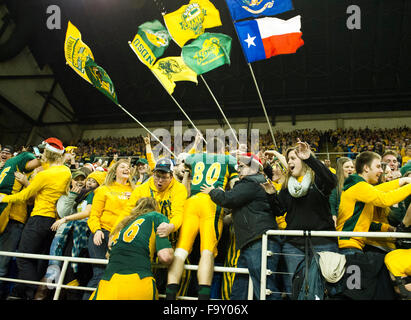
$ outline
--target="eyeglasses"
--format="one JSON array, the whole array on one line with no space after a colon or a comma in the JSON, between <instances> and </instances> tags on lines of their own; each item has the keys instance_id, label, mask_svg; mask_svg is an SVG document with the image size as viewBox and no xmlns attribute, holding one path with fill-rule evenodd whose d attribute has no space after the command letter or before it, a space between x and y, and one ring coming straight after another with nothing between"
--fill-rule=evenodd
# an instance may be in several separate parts
<instances>
[{"instance_id":1,"label":"eyeglasses","mask_svg":"<svg viewBox=\"0 0 411 320\"><path fill-rule=\"evenodd\" d=\"M170 179L170 176L166 175L160 175L154 174L154 177L156 180L163 181Z\"/></svg>"}]
</instances>

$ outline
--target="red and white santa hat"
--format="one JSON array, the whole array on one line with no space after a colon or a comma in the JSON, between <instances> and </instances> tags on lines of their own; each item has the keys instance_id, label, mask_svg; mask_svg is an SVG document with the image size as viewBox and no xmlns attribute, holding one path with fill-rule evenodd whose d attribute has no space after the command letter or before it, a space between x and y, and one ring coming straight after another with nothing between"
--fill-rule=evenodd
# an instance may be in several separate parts
<instances>
[{"instance_id":1,"label":"red and white santa hat","mask_svg":"<svg viewBox=\"0 0 411 320\"><path fill-rule=\"evenodd\" d=\"M52 152L60 154L63 154L65 150L63 144L59 139L52 137L49 138L43 141L41 145L39 145L39 148L43 148Z\"/></svg>"},{"instance_id":2,"label":"red and white santa hat","mask_svg":"<svg viewBox=\"0 0 411 320\"><path fill-rule=\"evenodd\" d=\"M251 153L242 153L238 155L238 161L243 163L249 166L255 166L256 168L263 169L263 165L261 161L255 154Z\"/></svg>"}]
</instances>

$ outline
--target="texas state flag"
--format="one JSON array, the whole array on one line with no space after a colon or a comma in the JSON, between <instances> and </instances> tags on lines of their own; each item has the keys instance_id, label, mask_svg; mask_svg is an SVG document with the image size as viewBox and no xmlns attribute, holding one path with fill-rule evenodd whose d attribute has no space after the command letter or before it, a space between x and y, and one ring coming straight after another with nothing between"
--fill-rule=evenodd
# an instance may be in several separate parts
<instances>
[{"instance_id":1,"label":"texas state flag","mask_svg":"<svg viewBox=\"0 0 411 320\"><path fill-rule=\"evenodd\" d=\"M301 16L299 15L288 20L284 20L272 17L266 17L252 20L248 20L235 23L235 27L246 58L249 63L260 60L267 59L273 56L284 54L291 54L296 52L304 43L302 39L301 24Z\"/></svg>"}]
</instances>

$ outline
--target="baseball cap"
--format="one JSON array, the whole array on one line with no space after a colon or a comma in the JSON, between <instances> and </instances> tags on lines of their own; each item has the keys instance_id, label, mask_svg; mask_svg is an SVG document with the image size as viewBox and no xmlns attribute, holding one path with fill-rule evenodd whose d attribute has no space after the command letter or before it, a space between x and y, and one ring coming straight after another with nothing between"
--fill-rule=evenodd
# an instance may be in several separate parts
<instances>
[{"instance_id":1,"label":"baseball cap","mask_svg":"<svg viewBox=\"0 0 411 320\"><path fill-rule=\"evenodd\" d=\"M85 178L87 177L86 173L83 171L78 169L72 172L72 179L76 179L77 177L82 176Z\"/></svg>"},{"instance_id":2,"label":"baseball cap","mask_svg":"<svg viewBox=\"0 0 411 320\"><path fill-rule=\"evenodd\" d=\"M166 158L161 158L163 159L158 160L153 171L157 171L172 172L174 167L173 163L170 159Z\"/></svg>"},{"instance_id":3,"label":"baseball cap","mask_svg":"<svg viewBox=\"0 0 411 320\"><path fill-rule=\"evenodd\" d=\"M3 146L1 151L2 151L8 152L12 154L14 153L14 149L13 147L9 145L4 145L6 146Z\"/></svg>"},{"instance_id":4,"label":"baseball cap","mask_svg":"<svg viewBox=\"0 0 411 320\"><path fill-rule=\"evenodd\" d=\"M63 154L65 149L64 148L63 144L59 139L52 137L50 137L42 142L38 147L41 149L45 149L55 153L62 154Z\"/></svg>"},{"instance_id":5,"label":"baseball cap","mask_svg":"<svg viewBox=\"0 0 411 320\"><path fill-rule=\"evenodd\" d=\"M141 164L148 164L148 160L144 158L140 158L136 161L136 165Z\"/></svg>"}]
</instances>

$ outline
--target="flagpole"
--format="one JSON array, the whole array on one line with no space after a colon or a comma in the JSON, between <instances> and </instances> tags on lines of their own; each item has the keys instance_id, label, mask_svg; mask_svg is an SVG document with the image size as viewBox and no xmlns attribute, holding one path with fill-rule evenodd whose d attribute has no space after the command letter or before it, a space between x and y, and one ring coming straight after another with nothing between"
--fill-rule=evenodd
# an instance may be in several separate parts
<instances>
[{"instance_id":1,"label":"flagpole","mask_svg":"<svg viewBox=\"0 0 411 320\"><path fill-rule=\"evenodd\" d=\"M207 146L207 142L201 133L198 129L194 124L190 118L186 113L184 110L173 96L165 87L163 84L154 72L150 69L150 70L155 77L160 83L163 87L164 89L169 95L185 116L188 120L190 123L201 136L202 139L205 143Z\"/></svg>"},{"instance_id":2,"label":"flagpole","mask_svg":"<svg viewBox=\"0 0 411 320\"><path fill-rule=\"evenodd\" d=\"M194 124L190 118L185 112L178 102L177 101L173 96L172 94L171 94L166 90L175 103L180 109L185 116L198 133L200 134L203 141L207 144L207 142L204 138L202 134Z\"/></svg>"},{"instance_id":3,"label":"flagpole","mask_svg":"<svg viewBox=\"0 0 411 320\"><path fill-rule=\"evenodd\" d=\"M218 107L220 111L228 125L232 132L238 144L240 144L235 132L231 126L224 113L218 102L213 93L211 89L210 88L202 75L200 75L200 77L203 81L210 93Z\"/></svg>"},{"instance_id":4,"label":"flagpole","mask_svg":"<svg viewBox=\"0 0 411 320\"><path fill-rule=\"evenodd\" d=\"M169 152L173 155L175 159L177 158L175 154L165 145L147 128L137 119L129 112L123 107L119 104L116 105L119 107L127 114L136 122L142 127L153 137Z\"/></svg>"},{"instance_id":5,"label":"flagpole","mask_svg":"<svg viewBox=\"0 0 411 320\"><path fill-rule=\"evenodd\" d=\"M246 56L244 52L244 50L241 50L246 61L248 65L252 75L257 91L263 109L268 125L273 141L275 148L277 149L276 141L274 135L271 124L268 117L263 99L261 94L251 65L248 61ZM233 17L229 8L228 7L227 3L225 1L227 8L227 9L230 13L231 21L233 25L233 27L237 35L237 37L240 42L240 38L237 31ZM240 45L241 47L241 42Z\"/></svg>"},{"instance_id":6,"label":"flagpole","mask_svg":"<svg viewBox=\"0 0 411 320\"><path fill-rule=\"evenodd\" d=\"M277 149L277 145L276 142L272 128L271 124L268 117L264 102L261 95L258 84L255 77L253 70L253 69L250 63L248 63L255 85L257 90L260 101L265 115L270 132L272 137L275 149Z\"/></svg>"}]
</instances>

